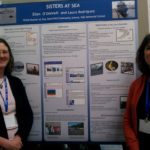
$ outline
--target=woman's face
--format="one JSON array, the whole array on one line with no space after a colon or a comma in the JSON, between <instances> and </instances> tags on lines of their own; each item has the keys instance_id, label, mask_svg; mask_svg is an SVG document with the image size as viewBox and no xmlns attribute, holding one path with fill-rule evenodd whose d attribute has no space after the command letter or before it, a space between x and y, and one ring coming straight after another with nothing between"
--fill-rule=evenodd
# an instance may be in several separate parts
<instances>
[{"instance_id":1,"label":"woman's face","mask_svg":"<svg viewBox=\"0 0 150 150\"><path fill-rule=\"evenodd\" d=\"M9 61L10 57L10 55L7 47L4 43L0 43L0 71L1 69L5 69L5 68L7 65Z\"/></svg>"}]
</instances>

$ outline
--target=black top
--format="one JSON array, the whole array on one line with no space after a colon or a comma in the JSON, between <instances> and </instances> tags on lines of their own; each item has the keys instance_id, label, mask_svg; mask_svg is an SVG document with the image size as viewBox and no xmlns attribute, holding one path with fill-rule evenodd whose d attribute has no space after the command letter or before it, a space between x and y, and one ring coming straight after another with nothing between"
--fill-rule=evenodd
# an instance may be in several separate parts
<instances>
[{"instance_id":1,"label":"black top","mask_svg":"<svg viewBox=\"0 0 150 150\"><path fill-rule=\"evenodd\" d=\"M144 89L141 96L140 97L139 102L138 100L137 111L137 115L138 113L137 117L138 115L138 119L145 119L146 115L146 110L145 106L146 102L146 85L145 83Z\"/></svg>"},{"instance_id":2,"label":"black top","mask_svg":"<svg viewBox=\"0 0 150 150\"><path fill-rule=\"evenodd\" d=\"M140 150L150 150L150 134L143 133L139 131L139 119L145 119L146 115L146 84L145 82L145 86L141 96L138 102L137 109L137 117L138 121L137 119L138 123L137 121L138 125L138 134L139 138ZM149 99L150 97L150 96L149 94ZM150 94L150 90L149 93Z\"/></svg>"},{"instance_id":3,"label":"black top","mask_svg":"<svg viewBox=\"0 0 150 150\"><path fill-rule=\"evenodd\" d=\"M26 92L21 80L19 78L12 76L7 76L12 92L13 95L16 103L16 117L18 124L18 130L15 134L20 136L23 143L26 141L32 126L33 122L33 113L27 97ZM8 138L7 130L5 124L2 111L0 107L0 136L7 138Z\"/></svg>"}]
</instances>

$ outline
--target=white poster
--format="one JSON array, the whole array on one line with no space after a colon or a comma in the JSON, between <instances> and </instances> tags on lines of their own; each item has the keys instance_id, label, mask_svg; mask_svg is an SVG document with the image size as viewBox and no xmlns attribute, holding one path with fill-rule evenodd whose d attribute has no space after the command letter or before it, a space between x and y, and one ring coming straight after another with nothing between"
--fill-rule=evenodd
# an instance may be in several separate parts
<instances>
[{"instance_id":1,"label":"white poster","mask_svg":"<svg viewBox=\"0 0 150 150\"><path fill-rule=\"evenodd\" d=\"M87 84L87 59L86 55L87 51L86 34L86 23L65 23L63 24L56 24L42 25L41 33L42 43L42 65L44 69L43 74L43 89L44 93L43 97L44 115L44 139L47 141L88 141L88 117Z\"/></svg>"},{"instance_id":2,"label":"white poster","mask_svg":"<svg viewBox=\"0 0 150 150\"><path fill-rule=\"evenodd\" d=\"M118 141L122 141L124 140L122 123L125 106L128 92L128 88L132 81L135 79L136 75L135 57L136 49L135 43L136 41L136 34L135 29L136 23L133 21L108 21L106 22L102 22L90 23L88 24L89 62L89 76L90 81L89 85L90 89L90 134L92 141Z\"/></svg>"}]
</instances>

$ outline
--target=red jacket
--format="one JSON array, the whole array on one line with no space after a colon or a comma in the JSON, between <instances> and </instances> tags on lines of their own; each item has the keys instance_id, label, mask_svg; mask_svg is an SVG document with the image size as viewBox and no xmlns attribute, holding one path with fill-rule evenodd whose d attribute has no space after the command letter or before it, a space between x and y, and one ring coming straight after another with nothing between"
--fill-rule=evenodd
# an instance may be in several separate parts
<instances>
[{"instance_id":1,"label":"red jacket","mask_svg":"<svg viewBox=\"0 0 150 150\"><path fill-rule=\"evenodd\" d=\"M130 150L139 150L138 131L137 133L137 104L139 99L141 95L143 90L144 90L144 87L147 77L148 76L142 75L132 83L129 90L127 102L126 109L124 116L124 132L126 143L129 149Z\"/></svg>"}]
</instances>

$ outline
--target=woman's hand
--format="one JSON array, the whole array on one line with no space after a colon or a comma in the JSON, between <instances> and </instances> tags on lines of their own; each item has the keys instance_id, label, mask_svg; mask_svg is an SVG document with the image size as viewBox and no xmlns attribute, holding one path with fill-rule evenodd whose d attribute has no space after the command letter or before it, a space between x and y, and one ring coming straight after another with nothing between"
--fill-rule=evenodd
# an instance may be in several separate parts
<instances>
[{"instance_id":1,"label":"woman's hand","mask_svg":"<svg viewBox=\"0 0 150 150\"><path fill-rule=\"evenodd\" d=\"M20 136L16 135L13 139L9 140L11 145L11 146L15 148L15 150L20 150L22 147L23 146Z\"/></svg>"},{"instance_id":2,"label":"woman's hand","mask_svg":"<svg viewBox=\"0 0 150 150\"><path fill-rule=\"evenodd\" d=\"M9 140L10 139L6 139L2 137L0 137L0 146L6 149L7 150L20 150L22 147L23 146L22 143L20 136L16 135L14 138Z\"/></svg>"}]
</instances>

